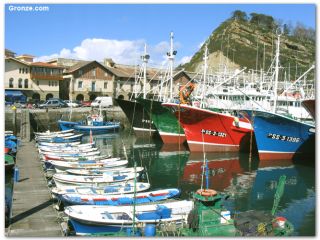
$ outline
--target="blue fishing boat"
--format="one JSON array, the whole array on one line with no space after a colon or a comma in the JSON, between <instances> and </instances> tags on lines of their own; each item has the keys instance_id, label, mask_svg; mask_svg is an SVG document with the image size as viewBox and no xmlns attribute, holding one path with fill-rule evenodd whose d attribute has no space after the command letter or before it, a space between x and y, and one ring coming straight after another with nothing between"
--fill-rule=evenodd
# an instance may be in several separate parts
<instances>
[{"instance_id":1,"label":"blue fishing boat","mask_svg":"<svg viewBox=\"0 0 320 240\"><path fill-rule=\"evenodd\" d=\"M277 45L275 59L275 77L273 89L274 90L273 99L273 108L271 112L263 110L245 110L245 112L250 119L253 126L260 160L285 159L290 159L299 160L300 156L307 153L315 153L315 125L309 123L296 120L287 115L278 113L280 109L277 104L278 92L279 55L280 51L280 33L278 35ZM313 68L312 66L305 74Z\"/></svg>"},{"instance_id":2,"label":"blue fishing boat","mask_svg":"<svg viewBox=\"0 0 320 240\"><path fill-rule=\"evenodd\" d=\"M250 117L253 124L256 141L260 160L285 159L297 159L304 154L315 152L315 126L311 124L301 122L279 114L255 110L256 111L248 110L247 113Z\"/></svg>"},{"instance_id":3,"label":"blue fishing boat","mask_svg":"<svg viewBox=\"0 0 320 240\"><path fill-rule=\"evenodd\" d=\"M188 214L193 208L193 201L182 200L180 201L174 201L149 204L133 206L108 206L86 205L81 205L69 206L65 208L64 213L69 216L69 221L74 229L75 233L78 235L86 235L110 232L129 231L136 226L144 226L147 224L152 224L167 223L181 223L185 222Z\"/></svg>"},{"instance_id":4,"label":"blue fishing boat","mask_svg":"<svg viewBox=\"0 0 320 240\"><path fill-rule=\"evenodd\" d=\"M118 131L120 127L120 122L108 121L103 121L103 117L100 115L90 115L85 119L87 120L75 122L70 121L58 120L58 124L60 129L62 130L66 130L73 129L77 131L86 134L90 134L88 133L92 132L92 134L101 134L113 132Z\"/></svg>"}]
</instances>

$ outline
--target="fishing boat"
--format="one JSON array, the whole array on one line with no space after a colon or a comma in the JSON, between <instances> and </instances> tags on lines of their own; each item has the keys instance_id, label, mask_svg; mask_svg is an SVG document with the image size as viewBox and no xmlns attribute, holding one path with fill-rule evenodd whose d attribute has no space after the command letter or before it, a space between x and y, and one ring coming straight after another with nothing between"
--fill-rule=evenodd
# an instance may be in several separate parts
<instances>
[{"instance_id":1,"label":"fishing boat","mask_svg":"<svg viewBox=\"0 0 320 240\"><path fill-rule=\"evenodd\" d=\"M96 150L95 151L87 152L79 152L75 153L71 152L70 153L64 152L66 153L54 152L41 152L40 156L47 156L48 158L55 157L63 157L61 158L68 157L76 157L78 158L83 157L96 156L100 154L100 151Z\"/></svg>"},{"instance_id":2,"label":"fishing boat","mask_svg":"<svg viewBox=\"0 0 320 240\"><path fill-rule=\"evenodd\" d=\"M119 167L123 166L124 167L129 162L126 160L110 160L106 159L107 160L97 160L77 161L78 162L70 161L59 161L51 160L45 161L49 163L54 167L57 172L65 171L68 169L90 169L111 168Z\"/></svg>"},{"instance_id":3,"label":"fishing boat","mask_svg":"<svg viewBox=\"0 0 320 240\"><path fill-rule=\"evenodd\" d=\"M64 143L77 142L81 141L81 139L83 135L84 134L75 134L71 136L61 137L56 137L40 139L36 142L40 143L38 142L44 143L42 142L53 143Z\"/></svg>"},{"instance_id":4,"label":"fishing boat","mask_svg":"<svg viewBox=\"0 0 320 240\"><path fill-rule=\"evenodd\" d=\"M157 131L150 117L149 113L145 110L143 106L133 98L128 100L117 98L119 99L115 99L115 100L125 114L131 125L133 129L136 136L141 137L151 137L157 135ZM141 57L143 61L142 65L142 69L140 69L140 73L143 73L143 82L140 83L144 85L143 90L142 97L146 99L146 89L145 87L147 83L147 64L150 57L147 53L146 45L145 44L144 53ZM139 74L137 82L141 79ZM138 92L137 96L141 95Z\"/></svg>"},{"instance_id":5,"label":"fishing boat","mask_svg":"<svg viewBox=\"0 0 320 240\"><path fill-rule=\"evenodd\" d=\"M241 115L235 115L220 113L208 109L204 109L184 104L168 103L164 103L163 106L171 108L184 130L188 145L191 152L226 152L239 151L242 143L244 144L249 142L244 142L245 137L250 135L253 130L249 120Z\"/></svg>"},{"instance_id":6,"label":"fishing boat","mask_svg":"<svg viewBox=\"0 0 320 240\"><path fill-rule=\"evenodd\" d=\"M102 175L103 176L86 176L74 175L59 173L54 174L53 177L55 184L58 188L62 186L78 185L83 186L103 186L115 184L118 182L123 182L134 179L135 176L134 173L119 174L111 172L110 173Z\"/></svg>"},{"instance_id":7,"label":"fishing boat","mask_svg":"<svg viewBox=\"0 0 320 240\"><path fill-rule=\"evenodd\" d=\"M151 187L149 183L141 182L136 182L136 184L135 185L133 181L130 181L126 182L120 182L116 184L109 185L101 187L97 186L90 187L86 186L80 186L74 185L66 186L54 187L51 189L51 193L52 193L54 197L59 199L61 195L69 193L86 194L99 194L116 195L120 195L132 193L135 191L138 193L138 192L142 192L147 190Z\"/></svg>"},{"instance_id":8,"label":"fishing boat","mask_svg":"<svg viewBox=\"0 0 320 240\"><path fill-rule=\"evenodd\" d=\"M315 99L307 99L302 101L302 106L308 111L311 116L312 116L313 120L315 120L316 116L316 111L315 107L316 109L315 105L316 105Z\"/></svg>"},{"instance_id":9,"label":"fishing boat","mask_svg":"<svg viewBox=\"0 0 320 240\"><path fill-rule=\"evenodd\" d=\"M183 200L181 201L176 201L165 203L140 205L134 206L101 206L79 205L66 207L64 212L69 216L69 220L73 227L77 235L84 235L101 233L106 232L117 232L125 230L131 230L134 225L144 226L147 224L153 224L169 222L182 222L186 220L188 214L194 206L192 201Z\"/></svg>"},{"instance_id":10,"label":"fishing boat","mask_svg":"<svg viewBox=\"0 0 320 240\"><path fill-rule=\"evenodd\" d=\"M70 174L77 175L96 176L101 176L106 173L111 172L116 172L120 174L125 173L134 173L132 172L136 171L138 173L142 172L145 169L142 167L136 167L136 170L132 167L133 168L124 168L116 169L118 168L100 169L67 169L66 172Z\"/></svg>"},{"instance_id":11,"label":"fishing boat","mask_svg":"<svg viewBox=\"0 0 320 240\"><path fill-rule=\"evenodd\" d=\"M90 144L81 144L73 146L69 145L52 146L40 145L38 147L39 150L46 151L55 151L66 150L64 151L72 150L76 150L83 151L87 149L91 149L94 148L95 144L94 143L92 144L88 143Z\"/></svg>"},{"instance_id":12,"label":"fishing boat","mask_svg":"<svg viewBox=\"0 0 320 240\"><path fill-rule=\"evenodd\" d=\"M80 145L81 143L80 141L76 141L74 142L59 143L49 142L39 142L35 145L40 146L56 147L64 148L65 147L71 147Z\"/></svg>"},{"instance_id":13,"label":"fishing boat","mask_svg":"<svg viewBox=\"0 0 320 240\"><path fill-rule=\"evenodd\" d=\"M314 153L315 147L315 125L301 122L297 120L278 114L269 112L248 110L246 113L253 123L256 142L260 160L287 159L298 159L305 154Z\"/></svg>"},{"instance_id":14,"label":"fishing boat","mask_svg":"<svg viewBox=\"0 0 320 240\"><path fill-rule=\"evenodd\" d=\"M168 144L182 144L186 139L184 131L175 117L170 110L162 106L163 101L159 101L147 99L137 98L136 101L140 103L144 108L151 116L152 121L156 127L163 143Z\"/></svg>"},{"instance_id":15,"label":"fishing boat","mask_svg":"<svg viewBox=\"0 0 320 240\"><path fill-rule=\"evenodd\" d=\"M71 156L67 156L61 157L63 156L49 155L44 155L43 157L42 155L42 160L48 160L65 161L73 162L93 160L97 161L110 160L120 160L120 158L113 158L109 155L102 155L84 156L73 157Z\"/></svg>"},{"instance_id":16,"label":"fishing boat","mask_svg":"<svg viewBox=\"0 0 320 240\"><path fill-rule=\"evenodd\" d=\"M173 49L173 32L171 32L170 37L170 50L167 54L169 62L169 70L170 68L168 79L162 83L161 90L164 84L169 84L169 95L167 99L163 96L159 96L159 100L142 98L137 98L136 101L141 104L151 117L153 123L158 131L158 132L164 144L180 144L184 143L186 139L184 132L179 123L173 114L166 108L161 105L164 99L168 100L166 101L175 101L173 94L173 63L176 53Z\"/></svg>"},{"instance_id":17,"label":"fishing boat","mask_svg":"<svg viewBox=\"0 0 320 240\"><path fill-rule=\"evenodd\" d=\"M35 140L38 141L44 141L48 139L50 139L54 137L61 137L61 138L74 136L75 134L72 132L68 132L66 133L62 133L58 134L48 135L35 136Z\"/></svg>"},{"instance_id":18,"label":"fishing boat","mask_svg":"<svg viewBox=\"0 0 320 240\"><path fill-rule=\"evenodd\" d=\"M103 121L103 115L99 114L88 115L85 121L81 121L77 122L58 120L58 124L61 130L66 130L73 129L76 131L81 132L85 134L90 134L91 131L93 135L94 134L103 134L111 132L115 132L119 130L120 126L120 122Z\"/></svg>"},{"instance_id":19,"label":"fishing boat","mask_svg":"<svg viewBox=\"0 0 320 240\"><path fill-rule=\"evenodd\" d=\"M291 118L283 114L280 114L276 112L278 106L277 101L279 66L280 42L280 34L278 34L275 62L275 72L274 91L273 108L271 112L267 111L253 110L244 110L250 120L254 128L255 136L260 160L285 159L298 159L305 154L315 153L315 125L311 124ZM311 67L308 71L312 69Z\"/></svg>"},{"instance_id":20,"label":"fishing boat","mask_svg":"<svg viewBox=\"0 0 320 240\"><path fill-rule=\"evenodd\" d=\"M62 149L64 150L56 149L46 149L44 150L38 149L40 155L47 155L45 154L52 155L56 155L60 156L64 155L65 157L66 155L81 154L82 156L82 153L85 158L85 156L89 156L91 155L90 153L94 152L95 154L93 155L97 155L101 153L100 152L98 149L99 148L91 148L77 149L73 148L75 149ZM87 154L89 155L86 155Z\"/></svg>"},{"instance_id":21,"label":"fishing boat","mask_svg":"<svg viewBox=\"0 0 320 240\"><path fill-rule=\"evenodd\" d=\"M70 133L74 131L73 129L68 129L70 130L58 131L50 131L50 130L43 132L34 132L35 136L55 136L59 134Z\"/></svg>"},{"instance_id":22,"label":"fishing boat","mask_svg":"<svg viewBox=\"0 0 320 240\"><path fill-rule=\"evenodd\" d=\"M100 205L117 206L137 204L143 204L161 201L176 197L180 194L180 190L175 188L169 189L163 189L149 192L145 192L132 194L108 195L108 193L100 194L90 194L68 193L64 194L60 196L60 200L63 202L64 206L77 205Z\"/></svg>"}]
</instances>

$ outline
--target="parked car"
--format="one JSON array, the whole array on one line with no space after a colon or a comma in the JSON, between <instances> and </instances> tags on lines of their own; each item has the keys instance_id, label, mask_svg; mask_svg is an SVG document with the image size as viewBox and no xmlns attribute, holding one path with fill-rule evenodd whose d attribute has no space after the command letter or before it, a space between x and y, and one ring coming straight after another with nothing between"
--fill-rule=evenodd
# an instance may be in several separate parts
<instances>
[{"instance_id":1,"label":"parked car","mask_svg":"<svg viewBox=\"0 0 320 240\"><path fill-rule=\"evenodd\" d=\"M81 104L82 107L91 107L91 105L92 101L82 101Z\"/></svg>"},{"instance_id":2,"label":"parked car","mask_svg":"<svg viewBox=\"0 0 320 240\"><path fill-rule=\"evenodd\" d=\"M100 97L96 97L96 99L92 102L91 106L94 107L109 107L113 106L113 101L112 97L104 96Z\"/></svg>"},{"instance_id":3,"label":"parked car","mask_svg":"<svg viewBox=\"0 0 320 240\"><path fill-rule=\"evenodd\" d=\"M63 100L56 98L57 99L52 98L48 100L44 103L39 105L39 108L55 108L68 107L68 106Z\"/></svg>"},{"instance_id":4,"label":"parked car","mask_svg":"<svg viewBox=\"0 0 320 240\"><path fill-rule=\"evenodd\" d=\"M34 108L39 108L40 105L45 103L47 101L41 100L34 100L33 107Z\"/></svg>"},{"instance_id":5,"label":"parked car","mask_svg":"<svg viewBox=\"0 0 320 240\"><path fill-rule=\"evenodd\" d=\"M81 106L81 103L79 101L75 100L71 101L72 100L64 100L65 103L70 107L76 107L74 108L79 107Z\"/></svg>"}]
</instances>

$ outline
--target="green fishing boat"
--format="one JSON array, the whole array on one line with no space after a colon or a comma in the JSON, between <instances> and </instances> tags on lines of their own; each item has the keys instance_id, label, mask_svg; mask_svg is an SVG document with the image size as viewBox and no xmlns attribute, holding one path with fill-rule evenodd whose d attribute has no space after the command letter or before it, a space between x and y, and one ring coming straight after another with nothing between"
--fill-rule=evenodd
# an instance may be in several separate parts
<instances>
[{"instance_id":1,"label":"green fishing boat","mask_svg":"<svg viewBox=\"0 0 320 240\"><path fill-rule=\"evenodd\" d=\"M148 99L137 98L136 101L140 103L149 114L154 124L158 131L161 138L164 143L175 144L181 144L186 140L183 128L180 125L177 119L173 113L168 109L162 106L162 102Z\"/></svg>"}]
</instances>

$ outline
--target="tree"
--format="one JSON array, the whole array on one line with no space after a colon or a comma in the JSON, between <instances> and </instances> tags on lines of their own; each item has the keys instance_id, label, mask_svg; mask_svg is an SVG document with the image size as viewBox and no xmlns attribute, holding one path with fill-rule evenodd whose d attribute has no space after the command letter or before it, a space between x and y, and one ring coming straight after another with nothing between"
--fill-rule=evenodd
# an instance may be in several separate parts
<instances>
[{"instance_id":1,"label":"tree","mask_svg":"<svg viewBox=\"0 0 320 240\"><path fill-rule=\"evenodd\" d=\"M246 13L242 11L238 10L237 10L232 13L232 17L231 17L232 19L244 22L248 21L248 17Z\"/></svg>"}]
</instances>

